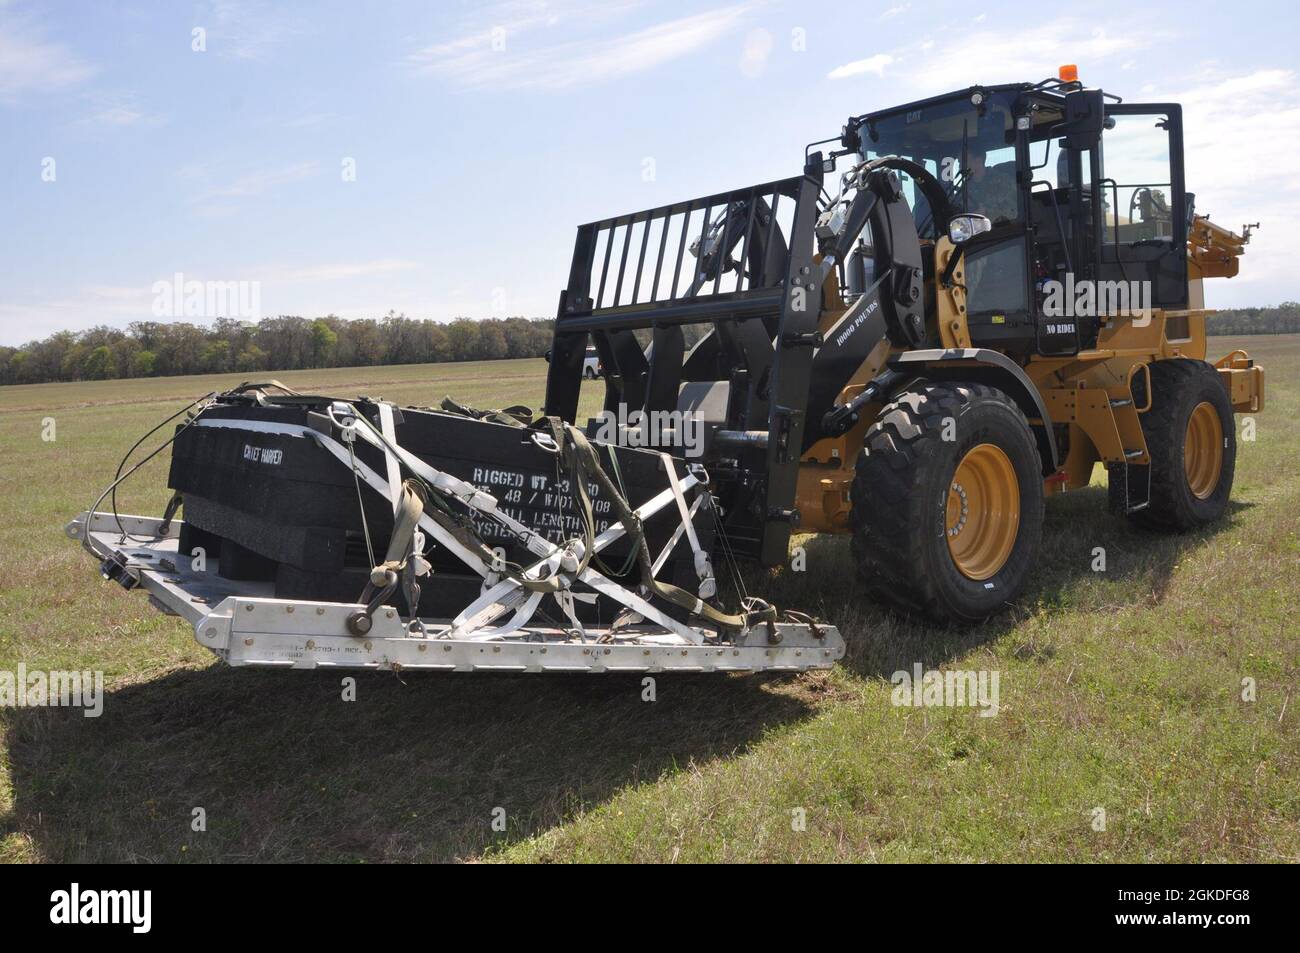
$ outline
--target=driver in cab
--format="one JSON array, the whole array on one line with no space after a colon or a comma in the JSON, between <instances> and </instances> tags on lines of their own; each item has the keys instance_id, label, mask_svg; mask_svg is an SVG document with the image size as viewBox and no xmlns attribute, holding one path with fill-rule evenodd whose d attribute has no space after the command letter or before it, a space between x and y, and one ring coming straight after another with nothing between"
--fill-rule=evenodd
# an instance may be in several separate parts
<instances>
[{"instance_id":1,"label":"driver in cab","mask_svg":"<svg viewBox=\"0 0 1300 953\"><path fill-rule=\"evenodd\" d=\"M972 148L968 154L969 163L962 183L967 212L985 215L994 227L1016 221L1018 216L1018 198L1014 159L989 166L987 150ZM1023 273L1005 253L975 255L967 261L967 290L969 311L998 311L1016 308L1018 299L1024 295L1018 288L1023 282ZM1005 315L995 315L994 322L1005 321Z\"/></svg>"},{"instance_id":2,"label":"driver in cab","mask_svg":"<svg viewBox=\"0 0 1300 953\"><path fill-rule=\"evenodd\" d=\"M981 213L988 217L994 226L1014 221L1018 214L1017 186L1014 158L1009 161L988 166L986 150L972 149L969 154L969 170L964 179L964 187L967 211Z\"/></svg>"}]
</instances>

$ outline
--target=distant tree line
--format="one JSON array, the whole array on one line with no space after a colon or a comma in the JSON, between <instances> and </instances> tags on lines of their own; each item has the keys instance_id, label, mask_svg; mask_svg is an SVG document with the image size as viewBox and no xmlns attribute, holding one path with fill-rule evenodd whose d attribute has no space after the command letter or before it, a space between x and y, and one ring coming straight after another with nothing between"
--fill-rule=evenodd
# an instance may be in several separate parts
<instances>
[{"instance_id":1,"label":"distant tree line","mask_svg":"<svg viewBox=\"0 0 1300 953\"><path fill-rule=\"evenodd\" d=\"M1300 333L1300 302L1290 301L1277 306L1233 309L1222 310L1209 318L1207 327L1208 333L1222 335L1236 334L1240 335L1257 334Z\"/></svg>"},{"instance_id":2,"label":"distant tree line","mask_svg":"<svg viewBox=\"0 0 1300 953\"><path fill-rule=\"evenodd\" d=\"M269 317L258 322L219 319L210 325L176 322L140 321L122 329L100 326L81 332L63 331L19 347L0 347L0 384L34 383L235 372L250 373L296 369L541 357L551 345L554 320L517 317L479 320L459 318L447 323L410 318L391 312L382 319L343 319L332 315L314 319L292 316Z\"/></svg>"},{"instance_id":3,"label":"distant tree line","mask_svg":"<svg viewBox=\"0 0 1300 953\"><path fill-rule=\"evenodd\" d=\"M476 320L461 317L446 323L391 313L381 319L345 319L331 315L314 319L286 315L254 322L219 319L209 326L180 322L140 321L122 329L99 326L80 332L63 331L16 348L0 346L0 385L234 372L247 373L296 369L542 357L551 344L554 320L517 317ZM1211 334L1300 333L1300 302L1286 302L1278 306L1224 310L1209 318L1208 329ZM703 328L686 327L688 346L698 340Z\"/></svg>"}]
</instances>

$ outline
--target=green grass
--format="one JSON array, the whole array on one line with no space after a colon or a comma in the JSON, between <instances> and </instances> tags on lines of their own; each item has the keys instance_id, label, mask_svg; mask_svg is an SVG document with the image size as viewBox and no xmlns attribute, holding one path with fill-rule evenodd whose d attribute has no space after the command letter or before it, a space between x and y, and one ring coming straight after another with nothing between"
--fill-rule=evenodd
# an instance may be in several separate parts
<instances>
[{"instance_id":1,"label":"green grass","mask_svg":"<svg viewBox=\"0 0 1300 953\"><path fill-rule=\"evenodd\" d=\"M840 625L850 654L834 671L801 676L659 677L657 703L642 703L638 679L359 674L357 702L341 702L338 673L234 671L215 664L183 623L151 611L143 597L104 583L61 526L94 499L131 441L180 404L236 378L194 378L0 388L0 667L102 669L110 688L101 719L55 709L0 710L0 858L13 861L566 860L1300 861L1300 701L1296 695L1300 647L1293 603L1300 586L1300 336L1212 340L1213 355L1243 345L1268 367L1268 402L1255 442L1240 445L1234 505L1221 526L1178 538L1141 532L1106 514L1100 485L1049 501L1042 561L1019 605L976 630L947 630L901 621L855 595L845 539L806 539L809 572L751 573L749 586ZM520 361L286 373L289 385L434 405L447 393L479 407L541 400L546 365ZM999 671L1002 711L991 719L964 708L909 709L891 706L890 673L914 664ZM120 496L123 512L159 512L166 499L161 460ZM1090 571L1094 546L1106 548L1108 571ZM1257 701L1240 700L1243 677L1257 680ZM194 807L206 810L207 832L189 829ZM40 440L45 417L56 419L57 441ZM495 807L506 810L507 831L491 829ZM1106 831L1091 829L1096 806L1106 809ZM806 811L806 831L791 829L794 809Z\"/></svg>"}]
</instances>

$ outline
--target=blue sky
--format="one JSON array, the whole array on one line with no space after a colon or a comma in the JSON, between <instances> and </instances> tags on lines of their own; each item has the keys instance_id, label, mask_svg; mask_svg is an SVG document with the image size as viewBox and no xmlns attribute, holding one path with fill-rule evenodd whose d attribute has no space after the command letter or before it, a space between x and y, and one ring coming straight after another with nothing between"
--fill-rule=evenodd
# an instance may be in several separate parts
<instances>
[{"instance_id":1,"label":"blue sky","mask_svg":"<svg viewBox=\"0 0 1300 953\"><path fill-rule=\"evenodd\" d=\"M552 315L566 268L576 223L798 172L805 143L837 134L846 116L973 84L1040 79L1075 61L1083 79L1136 101L1173 99L1185 103L1189 182L1201 209L1230 226L1263 221L1238 278L1207 283L1208 305L1267 304L1300 297L1285 241L1300 211L1295 153L1300 143L1300 94L1293 64L1298 15L1292 4L1148 3L1069 5L969 2L687 3L574 0L490 3L0 2L0 208L0 343L15 344L59 330L149 319L153 284L180 272L191 281L260 281L262 314L380 316L392 308L417 317Z\"/></svg>"}]
</instances>

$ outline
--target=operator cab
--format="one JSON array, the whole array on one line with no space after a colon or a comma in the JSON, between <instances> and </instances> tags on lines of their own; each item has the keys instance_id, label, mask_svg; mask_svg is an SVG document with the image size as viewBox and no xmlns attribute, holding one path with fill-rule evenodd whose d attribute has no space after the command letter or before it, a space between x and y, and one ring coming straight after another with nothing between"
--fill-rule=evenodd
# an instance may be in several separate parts
<instances>
[{"instance_id":1,"label":"operator cab","mask_svg":"<svg viewBox=\"0 0 1300 953\"><path fill-rule=\"evenodd\" d=\"M867 159L896 154L923 166L945 189L953 212L983 214L992 226L963 245L969 329L973 344L993 347L1018 356L1072 354L1095 346L1100 326L1110 317L1151 308L1187 308L1186 241L1192 218L1192 199L1184 192L1180 106L1173 104L1124 104L1116 97L1066 78L1038 83L978 87L858 117L847 125L843 142ZM899 174L922 240L932 246L939 236L924 193L905 175ZM849 281L871 283L869 273Z\"/></svg>"}]
</instances>

